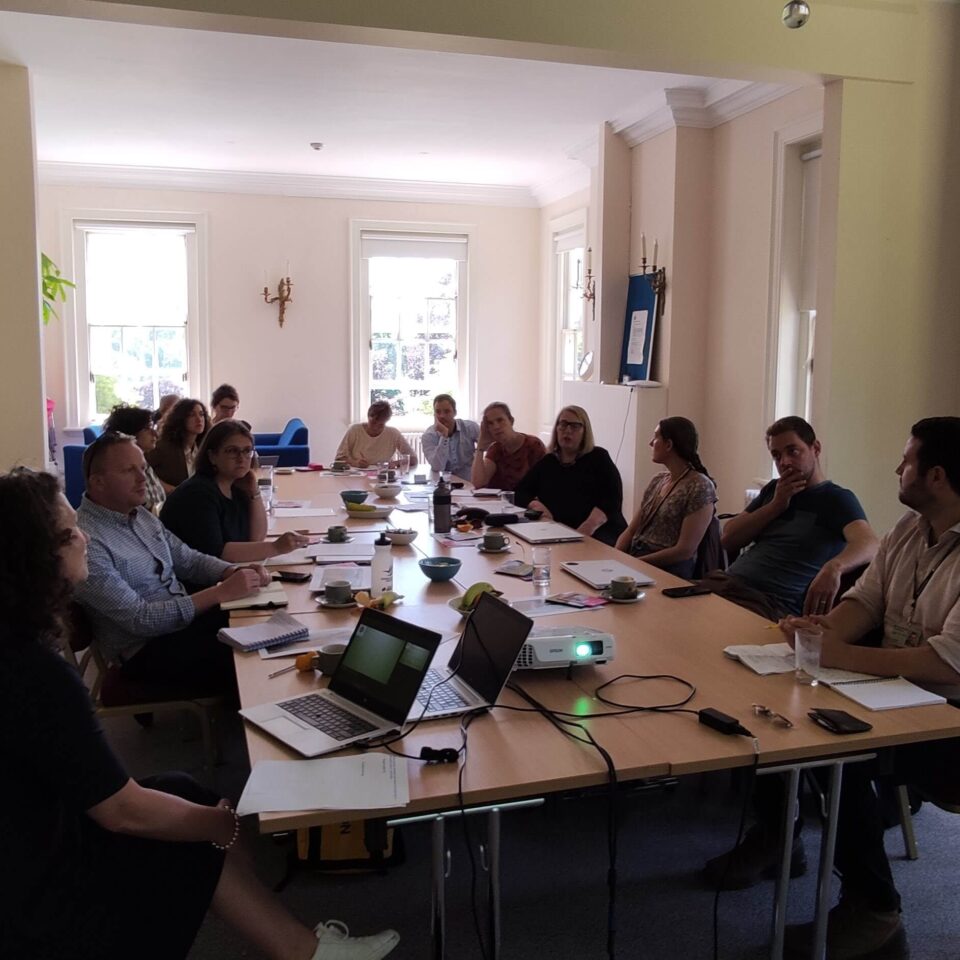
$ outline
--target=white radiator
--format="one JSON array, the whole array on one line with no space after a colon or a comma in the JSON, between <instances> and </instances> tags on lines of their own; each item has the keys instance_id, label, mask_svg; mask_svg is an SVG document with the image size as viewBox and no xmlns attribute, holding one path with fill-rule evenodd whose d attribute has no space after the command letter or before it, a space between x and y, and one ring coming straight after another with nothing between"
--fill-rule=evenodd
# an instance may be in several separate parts
<instances>
[{"instance_id":1,"label":"white radiator","mask_svg":"<svg viewBox=\"0 0 960 960\"><path fill-rule=\"evenodd\" d=\"M418 463L422 464L425 462L421 442L422 432L402 432L401 434L415 453Z\"/></svg>"}]
</instances>

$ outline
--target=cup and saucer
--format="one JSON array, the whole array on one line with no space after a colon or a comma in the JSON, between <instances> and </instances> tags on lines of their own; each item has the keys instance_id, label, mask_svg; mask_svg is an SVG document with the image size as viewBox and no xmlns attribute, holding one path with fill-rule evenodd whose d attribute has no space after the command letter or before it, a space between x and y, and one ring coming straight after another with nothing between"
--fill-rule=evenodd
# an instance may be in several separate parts
<instances>
[{"instance_id":1,"label":"cup and saucer","mask_svg":"<svg viewBox=\"0 0 960 960\"><path fill-rule=\"evenodd\" d=\"M352 598L347 601L330 601L324 596L317 596L316 601L317 605L324 609L332 610L349 609L357 606L356 600Z\"/></svg>"},{"instance_id":2,"label":"cup and saucer","mask_svg":"<svg viewBox=\"0 0 960 960\"><path fill-rule=\"evenodd\" d=\"M485 534L482 541L478 545L478 551L487 554L500 554L510 551L511 540L498 532L491 532Z\"/></svg>"},{"instance_id":3,"label":"cup and saucer","mask_svg":"<svg viewBox=\"0 0 960 960\"><path fill-rule=\"evenodd\" d=\"M321 543L330 544L340 544L353 542L354 536L348 536L338 539L332 539L328 536L323 536L320 541Z\"/></svg>"},{"instance_id":4,"label":"cup and saucer","mask_svg":"<svg viewBox=\"0 0 960 960\"><path fill-rule=\"evenodd\" d=\"M644 598L645 594L639 590L635 579L628 576L620 576L612 579L609 586L601 594L602 598L613 603L630 604L638 602Z\"/></svg>"},{"instance_id":5,"label":"cup and saucer","mask_svg":"<svg viewBox=\"0 0 960 960\"><path fill-rule=\"evenodd\" d=\"M477 545L478 552L485 554L501 554L510 551L510 545L506 543L499 547L488 548L482 543Z\"/></svg>"},{"instance_id":6,"label":"cup and saucer","mask_svg":"<svg viewBox=\"0 0 960 960\"><path fill-rule=\"evenodd\" d=\"M325 585L323 596L317 597L316 602L321 608L331 610L352 608L356 606L356 601L349 581L343 580L332 580Z\"/></svg>"}]
</instances>

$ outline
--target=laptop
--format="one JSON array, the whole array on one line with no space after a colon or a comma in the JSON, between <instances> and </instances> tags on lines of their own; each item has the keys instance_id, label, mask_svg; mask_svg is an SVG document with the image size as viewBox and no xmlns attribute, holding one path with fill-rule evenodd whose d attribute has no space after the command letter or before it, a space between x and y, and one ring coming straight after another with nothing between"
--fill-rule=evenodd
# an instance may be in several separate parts
<instances>
[{"instance_id":1,"label":"laptop","mask_svg":"<svg viewBox=\"0 0 960 960\"><path fill-rule=\"evenodd\" d=\"M279 464L280 455L269 455L267 456L258 456L259 467L277 467Z\"/></svg>"},{"instance_id":2,"label":"laptop","mask_svg":"<svg viewBox=\"0 0 960 960\"><path fill-rule=\"evenodd\" d=\"M241 715L271 735L305 756L312 757L332 752L358 741L378 737L402 728L441 639L439 634L372 609L364 609L328 687L303 695L239 710Z\"/></svg>"},{"instance_id":3,"label":"laptop","mask_svg":"<svg viewBox=\"0 0 960 960\"><path fill-rule=\"evenodd\" d=\"M560 565L562 569L596 589L603 590L608 588L612 579L619 576L628 576L634 578L638 586L649 586L655 583L654 579L640 572L634 568L614 560L598 560L594 561L564 561Z\"/></svg>"},{"instance_id":4,"label":"laptop","mask_svg":"<svg viewBox=\"0 0 960 960\"><path fill-rule=\"evenodd\" d=\"M513 668L519 654L533 626L533 621L489 593L484 593L468 618L459 642L454 648L446 665L439 668L430 667L408 717L409 720L430 719L459 715L479 708L490 707L496 702Z\"/></svg>"},{"instance_id":5,"label":"laptop","mask_svg":"<svg viewBox=\"0 0 960 960\"><path fill-rule=\"evenodd\" d=\"M552 522L541 522L519 523L511 526L510 533L532 544L544 544L579 541L584 539L583 535L577 531L564 525Z\"/></svg>"}]
</instances>

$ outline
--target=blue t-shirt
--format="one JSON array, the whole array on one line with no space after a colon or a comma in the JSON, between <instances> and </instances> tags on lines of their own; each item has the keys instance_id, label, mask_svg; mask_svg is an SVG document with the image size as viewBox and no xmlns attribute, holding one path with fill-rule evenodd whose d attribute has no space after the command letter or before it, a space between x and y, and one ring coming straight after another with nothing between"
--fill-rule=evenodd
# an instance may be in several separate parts
<instances>
[{"instance_id":1,"label":"blue t-shirt","mask_svg":"<svg viewBox=\"0 0 960 960\"><path fill-rule=\"evenodd\" d=\"M764 528L751 547L739 556L726 571L760 591L777 599L796 614L801 614L805 594L810 583L825 563L841 552L846 544L842 530L853 521L865 519L865 514L855 494L829 480L793 495L787 509ZM772 479L748 506L746 512L753 512L772 501L777 481Z\"/></svg>"}]
</instances>

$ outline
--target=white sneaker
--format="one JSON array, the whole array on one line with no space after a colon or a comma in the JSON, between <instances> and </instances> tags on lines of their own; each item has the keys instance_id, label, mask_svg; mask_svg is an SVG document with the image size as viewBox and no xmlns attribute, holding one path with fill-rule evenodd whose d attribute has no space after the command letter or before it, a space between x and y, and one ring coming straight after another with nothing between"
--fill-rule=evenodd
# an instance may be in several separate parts
<instances>
[{"instance_id":1,"label":"white sneaker","mask_svg":"<svg viewBox=\"0 0 960 960\"><path fill-rule=\"evenodd\" d=\"M317 947L312 960L378 960L388 955L399 942L399 934L393 930L386 930L376 934L364 937L350 937L348 927L337 919L316 925L315 931L318 939Z\"/></svg>"}]
</instances>

